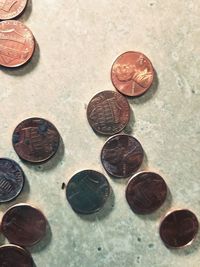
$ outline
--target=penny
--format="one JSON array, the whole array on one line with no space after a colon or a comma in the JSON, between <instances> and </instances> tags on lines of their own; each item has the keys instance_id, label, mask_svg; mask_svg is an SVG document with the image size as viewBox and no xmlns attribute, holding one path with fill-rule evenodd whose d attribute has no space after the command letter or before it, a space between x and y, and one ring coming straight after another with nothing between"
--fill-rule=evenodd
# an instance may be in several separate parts
<instances>
[{"instance_id":1,"label":"penny","mask_svg":"<svg viewBox=\"0 0 200 267\"><path fill-rule=\"evenodd\" d=\"M27 4L27 0L1 0L0 3L0 20L5 20L12 19L20 15L24 10Z\"/></svg>"},{"instance_id":2,"label":"penny","mask_svg":"<svg viewBox=\"0 0 200 267\"><path fill-rule=\"evenodd\" d=\"M123 134L119 134L109 138L103 147L101 153L101 160L104 167L107 172L114 177L119 178L126 178L130 176L138 170L141 165L143 161L144 153L143 149L141 145L137 139L131 136Z\"/></svg>"},{"instance_id":3,"label":"penny","mask_svg":"<svg viewBox=\"0 0 200 267\"><path fill-rule=\"evenodd\" d=\"M23 121L15 128L12 139L13 146L16 152L21 159L33 163L41 163L45 162L55 155L58 149L60 141L60 136L58 131L54 125L50 122L44 119L40 118L30 118Z\"/></svg>"},{"instance_id":4,"label":"penny","mask_svg":"<svg viewBox=\"0 0 200 267\"><path fill-rule=\"evenodd\" d=\"M111 79L113 84L118 91L123 94L127 96L139 96L145 93L149 89L152 84L154 77L154 70L152 65L150 61L143 53L130 51L124 53L117 58L113 64L111 71Z\"/></svg>"},{"instance_id":5,"label":"penny","mask_svg":"<svg viewBox=\"0 0 200 267\"><path fill-rule=\"evenodd\" d=\"M160 236L165 245L170 248L181 248L190 245L195 238L198 232L199 225L198 220L195 214L189 210L183 209L181 210L176 210L166 215L162 222L161 221L160 230Z\"/></svg>"},{"instance_id":6,"label":"penny","mask_svg":"<svg viewBox=\"0 0 200 267\"><path fill-rule=\"evenodd\" d=\"M5 245L0 247L0 266L5 267L33 267L33 261L31 256L30 253L21 247L15 245L11 245Z\"/></svg>"},{"instance_id":7,"label":"penny","mask_svg":"<svg viewBox=\"0 0 200 267\"><path fill-rule=\"evenodd\" d=\"M104 205L109 196L110 192L110 186L108 181L104 175L96 171L90 170L83 170L83 171L76 173L70 180L67 185L66 190L66 196L73 210L78 213L83 214L89 214L94 213L100 210Z\"/></svg>"},{"instance_id":8,"label":"penny","mask_svg":"<svg viewBox=\"0 0 200 267\"><path fill-rule=\"evenodd\" d=\"M117 92L111 91L102 91L94 96L89 103L87 110L87 114L88 122L95 132L105 135L112 135L118 133L124 129L127 125L130 119L130 107L128 102L126 98Z\"/></svg>"},{"instance_id":9,"label":"penny","mask_svg":"<svg viewBox=\"0 0 200 267\"><path fill-rule=\"evenodd\" d=\"M2 203L10 201L16 198L21 192L23 188L25 180L25 177L23 172L20 166L14 161L10 159L2 158L0 158L0 203Z\"/></svg>"},{"instance_id":10,"label":"penny","mask_svg":"<svg viewBox=\"0 0 200 267\"><path fill-rule=\"evenodd\" d=\"M47 221L45 217L41 211L27 204L17 204L8 209L4 215L3 215L1 227L2 232L7 239L12 243L22 246L32 246L39 242L45 235L46 233Z\"/></svg>"},{"instance_id":11,"label":"penny","mask_svg":"<svg viewBox=\"0 0 200 267\"><path fill-rule=\"evenodd\" d=\"M0 22L0 65L1 65L5 67L18 67L28 62L32 56L34 51L35 45L35 43L33 35L31 31L22 23L18 21L12 20L7 20L9 21L4 21Z\"/></svg>"},{"instance_id":12,"label":"penny","mask_svg":"<svg viewBox=\"0 0 200 267\"><path fill-rule=\"evenodd\" d=\"M129 182L126 189L126 198L128 203L130 207L135 213L140 214L148 214L154 211L160 207L164 202L166 198L167 194L167 186L163 178L159 175L155 173L151 172L143 172L136 174Z\"/></svg>"}]
</instances>

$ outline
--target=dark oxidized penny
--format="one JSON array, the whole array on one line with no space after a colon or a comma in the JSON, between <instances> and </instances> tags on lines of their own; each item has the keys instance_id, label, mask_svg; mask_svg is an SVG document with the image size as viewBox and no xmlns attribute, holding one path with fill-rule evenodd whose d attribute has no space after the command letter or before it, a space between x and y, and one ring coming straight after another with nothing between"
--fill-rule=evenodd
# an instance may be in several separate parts
<instances>
[{"instance_id":1,"label":"dark oxidized penny","mask_svg":"<svg viewBox=\"0 0 200 267\"><path fill-rule=\"evenodd\" d=\"M2 219L1 230L5 236L11 243L16 244L22 246L32 246L39 242L45 235L46 233L47 221L45 217L41 211L29 205L25 204L20 204L13 206L7 210Z\"/></svg>"},{"instance_id":2,"label":"dark oxidized penny","mask_svg":"<svg viewBox=\"0 0 200 267\"><path fill-rule=\"evenodd\" d=\"M160 236L165 245L170 248L179 248L184 247L190 245L195 238L198 232L199 226L198 220L195 214L188 210L184 209L182 210L176 210L166 215L162 222L160 226Z\"/></svg>"},{"instance_id":3,"label":"dark oxidized penny","mask_svg":"<svg viewBox=\"0 0 200 267\"><path fill-rule=\"evenodd\" d=\"M20 158L26 161L33 163L41 163L45 162L51 158L57 152L59 145L60 140L60 136L58 131L52 123L44 119L40 118L30 118L23 121L16 127L14 131L12 140L13 146L16 152Z\"/></svg>"},{"instance_id":4,"label":"dark oxidized penny","mask_svg":"<svg viewBox=\"0 0 200 267\"><path fill-rule=\"evenodd\" d=\"M89 103L87 110L87 114L88 122L95 132L105 135L112 135L118 133L124 129L128 123L130 118L130 107L128 102L126 98L117 92L111 91L102 91L93 97Z\"/></svg>"},{"instance_id":5,"label":"dark oxidized penny","mask_svg":"<svg viewBox=\"0 0 200 267\"><path fill-rule=\"evenodd\" d=\"M128 96L139 96L145 93L149 89L152 84L154 76L154 70L152 65L149 59L143 54L139 52L130 51L126 52L119 56L113 64L111 72L111 76L112 82L116 89L121 93Z\"/></svg>"},{"instance_id":6,"label":"dark oxidized penny","mask_svg":"<svg viewBox=\"0 0 200 267\"><path fill-rule=\"evenodd\" d=\"M3 267L33 267L33 261L31 256L30 253L21 247L14 245L5 245L0 247L0 266Z\"/></svg>"},{"instance_id":7,"label":"dark oxidized penny","mask_svg":"<svg viewBox=\"0 0 200 267\"><path fill-rule=\"evenodd\" d=\"M10 159L4 158L0 158L0 203L2 203L10 201L17 197L21 192L23 188L25 180L25 177L23 172L20 166L14 161Z\"/></svg>"},{"instance_id":8,"label":"dark oxidized penny","mask_svg":"<svg viewBox=\"0 0 200 267\"><path fill-rule=\"evenodd\" d=\"M126 189L126 198L128 203L130 207L135 213L142 214L147 214L152 212L159 208L164 202L166 198L167 194L167 186L165 182L161 176L155 173L151 172L143 172L136 174L129 182Z\"/></svg>"},{"instance_id":9,"label":"dark oxidized penny","mask_svg":"<svg viewBox=\"0 0 200 267\"><path fill-rule=\"evenodd\" d=\"M0 19L3 20L11 19L16 17L20 15L24 10L27 4L27 0L1 0L0 3Z\"/></svg>"},{"instance_id":10,"label":"dark oxidized penny","mask_svg":"<svg viewBox=\"0 0 200 267\"><path fill-rule=\"evenodd\" d=\"M102 174L96 171L90 170L83 170L72 177L68 183L66 189L66 195L69 202L73 210L78 213L83 214L90 214L99 211L104 205L110 193L110 186L106 177Z\"/></svg>"},{"instance_id":11,"label":"dark oxidized penny","mask_svg":"<svg viewBox=\"0 0 200 267\"><path fill-rule=\"evenodd\" d=\"M117 178L125 178L130 176L138 170L141 165L143 161L144 154L143 149L141 145L137 139L133 137L128 135L120 134L121 135L116 135L108 139L107 141L103 147L101 153L101 160L104 167L107 172L111 175Z\"/></svg>"}]
</instances>

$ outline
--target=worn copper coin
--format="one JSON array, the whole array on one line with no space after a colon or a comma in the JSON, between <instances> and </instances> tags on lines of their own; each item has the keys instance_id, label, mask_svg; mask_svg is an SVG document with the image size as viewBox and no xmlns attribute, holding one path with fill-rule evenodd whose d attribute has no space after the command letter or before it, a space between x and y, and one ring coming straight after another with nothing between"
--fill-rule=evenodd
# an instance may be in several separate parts
<instances>
[{"instance_id":1,"label":"worn copper coin","mask_svg":"<svg viewBox=\"0 0 200 267\"><path fill-rule=\"evenodd\" d=\"M26 63L32 56L34 51L35 43L33 35L31 31L22 23L18 21L12 20L7 20L9 21L4 21L0 22L0 65L4 66L5 67L17 67L22 65Z\"/></svg>"},{"instance_id":2,"label":"worn copper coin","mask_svg":"<svg viewBox=\"0 0 200 267\"><path fill-rule=\"evenodd\" d=\"M125 178L130 176L138 170L141 165L143 161L144 153L143 149L141 145L137 139L131 136L123 134L119 134L109 138L103 147L101 153L101 160L104 167L107 172L111 175L117 178Z\"/></svg>"},{"instance_id":3,"label":"worn copper coin","mask_svg":"<svg viewBox=\"0 0 200 267\"><path fill-rule=\"evenodd\" d=\"M20 158L26 161L33 163L41 163L45 162L51 158L57 151L59 146L60 138L58 131L54 125L50 122L44 119L40 118L30 118L23 121L16 127L14 131L12 140L13 146L16 152Z\"/></svg>"},{"instance_id":4,"label":"worn copper coin","mask_svg":"<svg viewBox=\"0 0 200 267\"><path fill-rule=\"evenodd\" d=\"M15 245L11 245L5 245L0 247L0 266L3 267L33 267L33 261L31 256L29 252L23 248Z\"/></svg>"},{"instance_id":5,"label":"worn copper coin","mask_svg":"<svg viewBox=\"0 0 200 267\"><path fill-rule=\"evenodd\" d=\"M90 170L84 170L79 172L72 177L68 183L66 189L66 195L69 202L73 210L78 213L83 214L89 214L94 213L100 210L104 205L109 196L110 192L110 186L106 177L102 174L96 171Z\"/></svg>"},{"instance_id":6,"label":"worn copper coin","mask_svg":"<svg viewBox=\"0 0 200 267\"><path fill-rule=\"evenodd\" d=\"M164 202L166 198L167 194L167 186L163 178L159 175L155 173L151 172L141 172L137 174L136 174L129 182L126 189L126 198L128 203L130 207L135 213L140 214L148 214L154 211L160 207Z\"/></svg>"},{"instance_id":7,"label":"worn copper coin","mask_svg":"<svg viewBox=\"0 0 200 267\"><path fill-rule=\"evenodd\" d=\"M13 206L7 210L2 219L1 229L6 238L12 243L22 246L32 246L39 242L45 235L46 233L47 221L45 217L41 211L27 204L19 204Z\"/></svg>"},{"instance_id":8,"label":"worn copper coin","mask_svg":"<svg viewBox=\"0 0 200 267\"><path fill-rule=\"evenodd\" d=\"M25 177L23 172L20 166L14 161L10 159L4 158L0 158L0 203L2 203L10 201L17 197L21 192L23 188L25 180Z\"/></svg>"},{"instance_id":9,"label":"worn copper coin","mask_svg":"<svg viewBox=\"0 0 200 267\"><path fill-rule=\"evenodd\" d=\"M27 4L27 0L1 0L0 3L0 20L5 20L12 19L20 15L24 10Z\"/></svg>"},{"instance_id":10,"label":"worn copper coin","mask_svg":"<svg viewBox=\"0 0 200 267\"><path fill-rule=\"evenodd\" d=\"M149 89L152 84L154 77L154 70L152 65L150 61L143 53L130 51L126 52L119 56L113 64L111 71L111 79L113 84L118 91L123 94L127 96L139 96L145 93Z\"/></svg>"},{"instance_id":11,"label":"worn copper coin","mask_svg":"<svg viewBox=\"0 0 200 267\"><path fill-rule=\"evenodd\" d=\"M102 91L93 97L89 103L87 110L87 114L88 122L95 132L105 135L112 135L118 133L124 129L128 123L130 118L130 107L128 102L126 98L117 92L111 91Z\"/></svg>"},{"instance_id":12,"label":"worn copper coin","mask_svg":"<svg viewBox=\"0 0 200 267\"><path fill-rule=\"evenodd\" d=\"M160 230L160 236L165 245L170 248L179 248L184 247L190 245L195 238L198 232L199 225L198 220L195 214L192 212L188 210L184 209L180 210L176 210L166 215L162 222L161 221Z\"/></svg>"}]
</instances>

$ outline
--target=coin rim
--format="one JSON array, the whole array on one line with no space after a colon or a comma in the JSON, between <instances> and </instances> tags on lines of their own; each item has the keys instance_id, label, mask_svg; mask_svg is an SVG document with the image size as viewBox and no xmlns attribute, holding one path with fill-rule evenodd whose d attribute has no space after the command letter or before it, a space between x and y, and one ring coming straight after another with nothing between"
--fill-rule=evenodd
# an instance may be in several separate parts
<instances>
[{"instance_id":1,"label":"coin rim","mask_svg":"<svg viewBox=\"0 0 200 267\"><path fill-rule=\"evenodd\" d=\"M7 160L12 162L16 165L17 165L19 169L21 172L23 179L23 183L22 181L21 187L17 194L16 194L11 198L7 199L9 200L2 201L0 197L0 204L9 202L17 198L21 193L24 187L25 181L25 179L26 177L24 172L20 165L15 161L13 159L7 158L0 158L0 162L2 160Z\"/></svg>"},{"instance_id":2,"label":"coin rim","mask_svg":"<svg viewBox=\"0 0 200 267\"><path fill-rule=\"evenodd\" d=\"M12 243L14 243L12 239L11 242L3 230L3 224L5 217L9 211L15 208L20 207L26 207L24 206L31 208L35 210L42 215L43 218L46 224L45 226L45 230L42 234L40 238L41 239L36 240L36 241L29 244L15 243L17 244L16 245L20 246L31 247L35 245L41 241L45 236L47 232L48 222L47 218L46 217L42 211L34 206L26 203L18 203L8 208L4 213L1 220L1 231L3 234L7 239L9 241Z\"/></svg>"},{"instance_id":3,"label":"coin rim","mask_svg":"<svg viewBox=\"0 0 200 267\"><path fill-rule=\"evenodd\" d=\"M101 150L100 156L101 162L105 171L114 178L122 179L126 179L130 177L137 172L142 165L142 164L144 160L144 151L143 147L138 139L134 137L131 135L123 133L119 133L119 134L114 135L108 138L105 142ZM143 154L142 162L141 163L136 171L127 176L115 175L114 175L109 171L105 168L102 157L103 151L103 150L105 146L109 140L115 138L117 136L126 136L130 137L134 139L140 144Z\"/></svg>"},{"instance_id":4,"label":"coin rim","mask_svg":"<svg viewBox=\"0 0 200 267\"><path fill-rule=\"evenodd\" d=\"M123 95L127 97L137 97L141 96L147 92L149 90L153 83L155 78L155 71L153 65L151 61L144 53L137 51L129 51L131 50L127 51L121 54L116 58L111 67L110 76L111 81L116 90L122 94ZM143 55L148 61L149 62L152 69L153 76L152 81L148 87L144 92L132 95L128 94L125 93L120 91L114 83L112 77L112 72L114 65L120 57L128 53L135 53Z\"/></svg>"},{"instance_id":5,"label":"coin rim","mask_svg":"<svg viewBox=\"0 0 200 267\"><path fill-rule=\"evenodd\" d=\"M90 100L87 106L87 119L89 124L95 133L97 133L101 135L106 136L114 135L121 132L126 128L130 121L131 113L131 108L129 102L125 96L118 91L110 90L104 90L100 92L95 94ZM122 96L127 103L129 111L128 109L128 119L126 124L118 131L107 133L97 130L96 130L90 122L89 119L89 110L88 112L89 106L90 104L93 99L100 94L104 92L107 92L118 93Z\"/></svg>"},{"instance_id":6,"label":"coin rim","mask_svg":"<svg viewBox=\"0 0 200 267\"><path fill-rule=\"evenodd\" d=\"M4 17L0 17L0 21L4 21L11 20L15 18L18 18L21 14L22 16L22 14L25 10L28 4L28 0L25 0L26 2L22 10L18 13L14 15L7 18Z\"/></svg>"},{"instance_id":7,"label":"coin rim","mask_svg":"<svg viewBox=\"0 0 200 267\"><path fill-rule=\"evenodd\" d=\"M169 211L161 218L159 228L159 234L160 238L165 246L170 249L174 249L178 250L184 248L189 247L197 238L199 230L199 221L195 213L190 210L186 208L185 209L183 208L179 208L177 209L173 209ZM198 226L196 233L195 233L193 238L186 244L181 246L174 246L167 244L168 243L164 241L161 234L161 228L164 221L168 216L175 212L177 212L178 211L186 211L191 213L196 218L197 224L197 228Z\"/></svg>"},{"instance_id":8,"label":"coin rim","mask_svg":"<svg viewBox=\"0 0 200 267\"><path fill-rule=\"evenodd\" d=\"M130 208L135 214L142 215L146 215L151 214L157 210L163 205L167 198L168 192L169 188L168 190L168 186L167 184L163 178L159 173L152 171L141 171L139 172L138 172L131 177L126 186L125 193L125 197L128 204ZM144 173L149 174L154 174L160 177L163 181L166 187L166 192L165 197L162 203L157 208L153 209L149 212L138 212L134 210L136 209L133 209L129 203L127 195L128 188L131 182L138 176L142 174L146 174Z\"/></svg>"},{"instance_id":9,"label":"coin rim","mask_svg":"<svg viewBox=\"0 0 200 267\"><path fill-rule=\"evenodd\" d=\"M12 134L12 145L15 151L18 156L22 161L34 164L40 164L45 163L55 156L59 149L61 142L61 136L58 130L52 122L46 119L39 117L30 117L26 119L25 119L19 123L18 124L14 129L13 133ZM13 136L16 130L20 125L21 124L28 120L32 120L35 119L43 120L49 123L54 126L55 129L57 133L59 138L58 142L58 146L56 151L47 158L42 160L28 160L23 157L20 155L18 153L13 143Z\"/></svg>"},{"instance_id":10,"label":"coin rim","mask_svg":"<svg viewBox=\"0 0 200 267\"><path fill-rule=\"evenodd\" d=\"M85 170L81 170L73 174L69 180L66 186L66 190L65 192L67 200L71 207L73 211L81 215L88 215L96 213L102 209L105 205L111 194L111 186L108 180L104 174L98 171L90 169L83 169ZM106 198L104 198L104 201L102 205L98 208L96 208L96 209L89 212L87 212L77 209L72 206L70 201L69 200L68 196L67 191L69 184L74 177L75 176L83 172L88 172L86 171L94 172L98 174L99 174L104 177L104 178L107 183L109 190L108 194Z\"/></svg>"},{"instance_id":11,"label":"coin rim","mask_svg":"<svg viewBox=\"0 0 200 267\"><path fill-rule=\"evenodd\" d=\"M6 64L0 64L0 66L6 68L10 69L14 69L22 66L28 63L32 58L34 54L36 46L36 41L34 36L32 32L29 27L28 27L23 23L22 22L17 20L10 19L8 20L0 20L0 24L5 23L3 24L10 22L17 22L17 23L22 25L31 33L33 44L33 50L30 56L27 60L23 62L18 64L12 65L11 66Z\"/></svg>"}]
</instances>

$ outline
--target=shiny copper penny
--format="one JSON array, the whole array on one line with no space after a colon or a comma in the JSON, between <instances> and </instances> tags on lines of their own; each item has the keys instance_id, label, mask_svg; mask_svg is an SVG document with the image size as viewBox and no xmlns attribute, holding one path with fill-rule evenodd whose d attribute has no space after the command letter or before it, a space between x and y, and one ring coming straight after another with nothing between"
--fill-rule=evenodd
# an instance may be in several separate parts
<instances>
[{"instance_id":1,"label":"shiny copper penny","mask_svg":"<svg viewBox=\"0 0 200 267\"><path fill-rule=\"evenodd\" d=\"M26 161L33 163L41 163L45 162L55 155L58 149L60 141L60 136L58 131L54 125L50 122L44 119L40 118L30 118L23 121L15 128L12 139L13 146L16 152L20 158Z\"/></svg>"},{"instance_id":2,"label":"shiny copper penny","mask_svg":"<svg viewBox=\"0 0 200 267\"><path fill-rule=\"evenodd\" d=\"M198 220L195 214L188 210L184 209L182 210L176 210L166 215L162 222L161 221L160 230L160 236L165 245L170 248L179 248L184 247L191 244L192 242L195 238L198 232L199 226Z\"/></svg>"},{"instance_id":3,"label":"shiny copper penny","mask_svg":"<svg viewBox=\"0 0 200 267\"><path fill-rule=\"evenodd\" d=\"M138 170L142 163L143 162L144 152L142 147L138 140L130 135L120 134L121 135L116 135L108 139L104 146L103 147L101 153L101 160L104 167L107 172L111 175L117 178L125 178L130 176Z\"/></svg>"},{"instance_id":4,"label":"shiny copper penny","mask_svg":"<svg viewBox=\"0 0 200 267\"><path fill-rule=\"evenodd\" d=\"M0 266L3 267L33 267L33 261L31 256L29 252L21 247L15 245L11 245L5 245L0 247Z\"/></svg>"},{"instance_id":5,"label":"shiny copper penny","mask_svg":"<svg viewBox=\"0 0 200 267\"><path fill-rule=\"evenodd\" d=\"M27 4L27 0L1 0L0 3L0 20L5 20L12 19L20 15L24 10Z\"/></svg>"},{"instance_id":6,"label":"shiny copper penny","mask_svg":"<svg viewBox=\"0 0 200 267\"><path fill-rule=\"evenodd\" d=\"M167 186L163 178L159 175L155 173L151 172L143 172L136 174L129 182L126 189L126 198L128 203L130 207L135 213L140 214L148 214L154 211L160 207L164 202L166 198L167 194Z\"/></svg>"},{"instance_id":7,"label":"shiny copper penny","mask_svg":"<svg viewBox=\"0 0 200 267\"><path fill-rule=\"evenodd\" d=\"M9 20L7 21L2 21L0 24L0 65L4 66L5 67L17 67L22 65L26 63L32 56L34 51L35 43L33 35L31 31L22 23L18 21L13 20Z\"/></svg>"},{"instance_id":8,"label":"shiny copper penny","mask_svg":"<svg viewBox=\"0 0 200 267\"><path fill-rule=\"evenodd\" d=\"M22 246L32 246L37 243L45 236L47 224L47 220L41 211L29 205L25 204L20 204L13 206L7 210L2 219L1 230L4 235L11 243L16 244Z\"/></svg>"},{"instance_id":9,"label":"shiny copper penny","mask_svg":"<svg viewBox=\"0 0 200 267\"><path fill-rule=\"evenodd\" d=\"M149 89L152 84L154 77L154 70L152 65L150 61L143 53L130 51L119 56L113 64L111 71L111 79L113 84L118 91L123 94L127 96L139 96L145 93Z\"/></svg>"},{"instance_id":10,"label":"shiny copper penny","mask_svg":"<svg viewBox=\"0 0 200 267\"><path fill-rule=\"evenodd\" d=\"M87 114L88 122L95 132L105 135L112 135L117 133L121 131L125 128L129 121L130 117L130 107L128 102L126 98L121 95L120 93L112 91L102 91L93 97L88 106L87 110Z\"/></svg>"},{"instance_id":11,"label":"shiny copper penny","mask_svg":"<svg viewBox=\"0 0 200 267\"><path fill-rule=\"evenodd\" d=\"M73 210L78 213L83 214L89 214L94 213L100 210L104 205L109 196L110 192L110 186L108 181L104 175L96 171L90 170L83 170L83 171L76 173L70 180L67 185L66 190L66 195L69 202Z\"/></svg>"},{"instance_id":12,"label":"shiny copper penny","mask_svg":"<svg viewBox=\"0 0 200 267\"><path fill-rule=\"evenodd\" d=\"M21 192L23 188L25 180L25 177L23 172L20 166L14 161L10 159L4 158L0 158L0 203L2 203L10 201L17 197Z\"/></svg>"}]
</instances>

